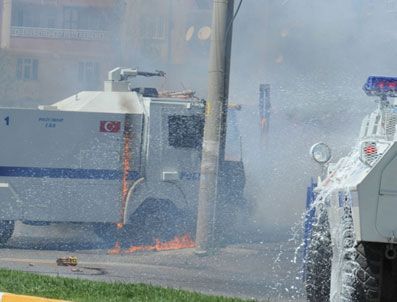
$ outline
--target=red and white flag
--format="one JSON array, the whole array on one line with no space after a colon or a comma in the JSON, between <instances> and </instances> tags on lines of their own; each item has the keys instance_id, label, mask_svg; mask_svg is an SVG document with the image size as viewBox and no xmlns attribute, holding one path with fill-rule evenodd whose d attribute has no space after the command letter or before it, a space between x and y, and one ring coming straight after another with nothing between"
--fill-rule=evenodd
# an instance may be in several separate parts
<instances>
[{"instance_id":1,"label":"red and white flag","mask_svg":"<svg viewBox=\"0 0 397 302\"><path fill-rule=\"evenodd\" d=\"M121 128L121 122L119 121L100 121L100 132L115 133L119 132Z\"/></svg>"}]
</instances>

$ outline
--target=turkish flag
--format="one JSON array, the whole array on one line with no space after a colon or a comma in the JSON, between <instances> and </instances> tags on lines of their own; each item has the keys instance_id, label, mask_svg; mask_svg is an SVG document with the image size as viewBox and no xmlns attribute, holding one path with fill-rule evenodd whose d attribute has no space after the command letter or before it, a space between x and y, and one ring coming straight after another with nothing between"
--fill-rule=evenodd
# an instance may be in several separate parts
<instances>
[{"instance_id":1,"label":"turkish flag","mask_svg":"<svg viewBox=\"0 0 397 302\"><path fill-rule=\"evenodd\" d=\"M119 121L100 121L100 132L115 133L119 132L121 128L121 122Z\"/></svg>"}]
</instances>

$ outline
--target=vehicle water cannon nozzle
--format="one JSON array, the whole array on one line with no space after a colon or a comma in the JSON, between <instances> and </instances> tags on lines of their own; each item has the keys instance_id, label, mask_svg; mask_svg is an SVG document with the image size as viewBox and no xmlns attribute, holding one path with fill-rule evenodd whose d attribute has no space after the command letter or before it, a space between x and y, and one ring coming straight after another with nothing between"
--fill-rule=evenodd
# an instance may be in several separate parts
<instances>
[{"instance_id":1,"label":"vehicle water cannon nozzle","mask_svg":"<svg viewBox=\"0 0 397 302\"><path fill-rule=\"evenodd\" d=\"M161 77L165 77L166 75L166 73L165 72L160 70L156 70L157 75Z\"/></svg>"},{"instance_id":2,"label":"vehicle water cannon nozzle","mask_svg":"<svg viewBox=\"0 0 397 302\"><path fill-rule=\"evenodd\" d=\"M154 72L145 72L139 71L138 70L137 75L147 77L152 77L156 76L161 77L165 77L166 73L163 71L157 70Z\"/></svg>"},{"instance_id":3,"label":"vehicle water cannon nozzle","mask_svg":"<svg viewBox=\"0 0 397 302\"><path fill-rule=\"evenodd\" d=\"M165 77L166 73L163 71L157 70L154 72L138 71L137 69L131 68L125 68L117 67L109 72L108 76L108 80L110 81L114 81L118 82L123 81L129 81L131 78L139 76L150 77L154 77L156 76L161 77Z\"/></svg>"}]
</instances>

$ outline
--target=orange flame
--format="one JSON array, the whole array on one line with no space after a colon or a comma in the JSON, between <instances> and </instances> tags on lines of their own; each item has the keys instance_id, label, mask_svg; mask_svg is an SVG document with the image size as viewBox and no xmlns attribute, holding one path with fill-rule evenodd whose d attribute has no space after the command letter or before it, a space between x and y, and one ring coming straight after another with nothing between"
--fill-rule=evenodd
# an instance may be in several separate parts
<instances>
[{"instance_id":1,"label":"orange flame","mask_svg":"<svg viewBox=\"0 0 397 302\"><path fill-rule=\"evenodd\" d=\"M115 244L115 246L110 250L108 252L109 255L117 255L121 253L121 244L118 240Z\"/></svg>"},{"instance_id":2,"label":"orange flame","mask_svg":"<svg viewBox=\"0 0 397 302\"><path fill-rule=\"evenodd\" d=\"M109 255L124 254L129 254L142 251L160 251L175 250L180 249L193 248L196 246L194 241L191 238L189 234L186 234L181 236L177 236L170 241L166 242L162 242L157 239L155 244L153 245L132 246L126 250L121 250L120 243L117 241L115 247L108 252Z\"/></svg>"},{"instance_id":3,"label":"orange flame","mask_svg":"<svg viewBox=\"0 0 397 302\"><path fill-rule=\"evenodd\" d=\"M160 240L156 240L156 245L155 243L156 251L174 250L177 249L194 248L195 246L195 242L191 239L189 234L186 234L179 237L177 235L173 240L166 242L162 243Z\"/></svg>"},{"instance_id":4,"label":"orange flame","mask_svg":"<svg viewBox=\"0 0 397 302\"><path fill-rule=\"evenodd\" d=\"M128 194L129 187L128 184L128 176L130 169L131 151L129 146L130 142L129 131L126 131L126 132L124 136L123 159L123 166L122 187L122 201L120 213L120 221L117 225L117 228L120 229L124 227L124 223L123 222L126 205Z\"/></svg>"}]
</instances>

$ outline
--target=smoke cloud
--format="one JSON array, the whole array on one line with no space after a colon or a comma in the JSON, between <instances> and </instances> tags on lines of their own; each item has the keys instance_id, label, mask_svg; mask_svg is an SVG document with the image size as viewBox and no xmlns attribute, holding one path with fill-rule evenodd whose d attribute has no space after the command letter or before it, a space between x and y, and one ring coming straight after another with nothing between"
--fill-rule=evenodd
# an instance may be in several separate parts
<instances>
[{"instance_id":1,"label":"smoke cloud","mask_svg":"<svg viewBox=\"0 0 397 302\"><path fill-rule=\"evenodd\" d=\"M318 1L300 0L272 1L246 0L234 25L234 37L232 67L231 96L245 106L240 118L247 173L247 196L257 207L256 221L268 227L290 225L299 219L304 207L306 195L306 187L312 177L320 174L320 168L311 161L308 154L310 146L319 141L327 142L333 150L333 162L348 153L358 135L362 117L375 108L373 100L365 96L361 88L369 75L396 75L394 55L396 35L392 30L396 24L397 4L393 1ZM270 131L265 143L261 142L256 122L258 118L257 103L260 83L270 83L273 110L270 123Z\"/></svg>"}]
</instances>

